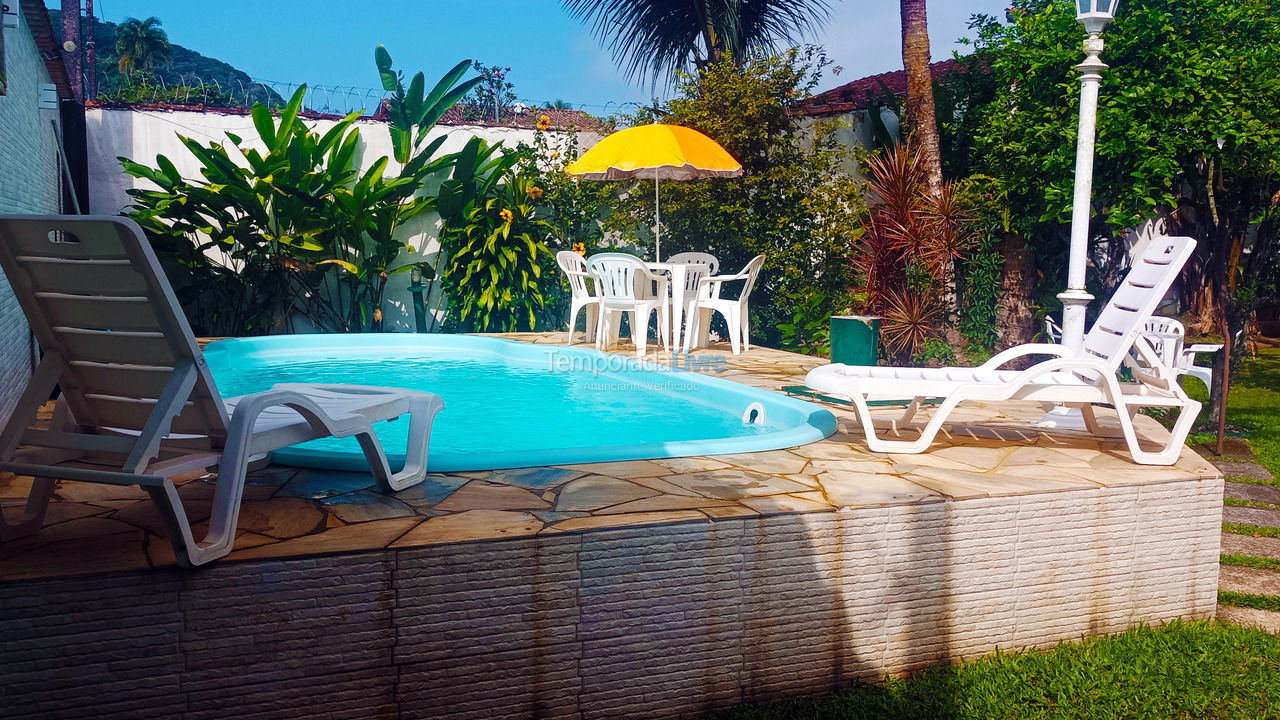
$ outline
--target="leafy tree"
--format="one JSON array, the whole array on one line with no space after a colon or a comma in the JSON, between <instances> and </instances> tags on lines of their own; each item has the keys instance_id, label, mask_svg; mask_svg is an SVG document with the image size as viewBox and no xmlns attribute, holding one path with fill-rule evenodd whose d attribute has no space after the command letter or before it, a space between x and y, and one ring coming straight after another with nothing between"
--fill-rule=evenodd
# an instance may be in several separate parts
<instances>
[{"instance_id":1,"label":"leafy tree","mask_svg":"<svg viewBox=\"0 0 1280 720\"><path fill-rule=\"evenodd\" d=\"M132 17L128 18L117 27L115 48L118 59L119 70L123 73L131 73L138 69L150 70L168 61L170 54L170 45L167 33L163 30L161 20L154 16L142 20Z\"/></svg>"},{"instance_id":2,"label":"leafy tree","mask_svg":"<svg viewBox=\"0 0 1280 720\"><path fill-rule=\"evenodd\" d=\"M512 68L495 65L487 66L478 61L473 61L473 68L479 75L479 80L467 95L460 102L459 107L464 119L470 121L499 122L510 113L510 109L516 99L514 84L506 77Z\"/></svg>"},{"instance_id":3,"label":"leafy tree","mask_svg":"<svg viewBox=\"0 0 1280 720\"><path fill-rule=\"evenodd\" d=\"M593 18L593 30L601 42L608 45L616 62L632 80L649 76L654 83L671 81L678 71L695 68L702 70L728 57L744 60L774 52L780 43L796 44L806 32L824 24L829 14L828 0L562 0L564 7L578 19Z\"/></svg>"},{"instance_id":4,"label":"leafy tree","mask_svg":"<svg viewBox=\"0 0 1280 720\"><path fill-rule=\"evenodd\" d=\"M813 317L794 317L796 307L809 307L816 318L847 309L854 269L847 259L858 230L858 218L865 206L857 180L841 169L849 151L834 139L835 125L821 123L809 131L788 111L813 89L825 60L817 50L751 59L740 65L728 57L710 64L698 75L683 75L662 120L697 129L716 140L744 165L744 176L732 179L712 179L662 185L663 252L704 251L718 256L724 269L734 272L759 253L767 259L751 301L755 336L770 344L781 342L781 325L797 328L816 327ZM621 231L626 239L652 247L653 197L650 185L626 185L605 229ZM810 339L791 335L793 345L810 346ZM805 300L816 293L826 297L820 304Z\"/></svg>"},{"instance_id":5,"label":"leafy tree","mask_svg":"<svg viewBox=\"0 0 1280 720\"><path fill-rule=\"evenodd\" d=\"M1230 334L1241 333L1258 305L1275 300L1280 251L1280 125L1274 121L1280 88L1280 0L1128 0L1106 34L1105 60L1110 64L1101 92L1091 234L1095 258L1117 258L1122 244L1104 241L1154 216L1168 217L1172 231L1190 234L1201 241L1184 285L1196 296L1183 298L1205 325L1217 325L1224 317ZM1071 205L1079 86L1071 67L1080 61L1082 32L1069 0L1015 0L1008 26L984 16L976 19L978 53L993 77L995 93L977 126L975 169L989 177L991 192L1001 197L1010 212L1010 228L1030 239L1042 261L1063 257ZM1046 282L1055 287L1063 285L1062 263L1046 268ZM1105 282L1117 276L1118 264L1112 261L1095 281Z\"/></svg>"}]
</instances>

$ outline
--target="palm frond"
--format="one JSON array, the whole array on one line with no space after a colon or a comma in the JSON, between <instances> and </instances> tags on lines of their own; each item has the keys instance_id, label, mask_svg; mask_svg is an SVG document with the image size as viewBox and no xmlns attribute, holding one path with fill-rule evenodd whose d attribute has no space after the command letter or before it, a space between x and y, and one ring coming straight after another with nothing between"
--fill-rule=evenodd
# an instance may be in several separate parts
<instances>
[{"instance_id":1,"label":"palm frond","mask_svg":"<svg viewBox=\"0 0 1280 720\"><path fill-rule=\"evenodd\" d=\"M629 80L638 81L647 77L655 84L670 84L678 71L695 68L727 52L736 58L745 58L775 49L780 43L798 43L806 33L823 25L829 14L828 0L562 0L564 8L574 17L591 23L593 32L601 43L609 49L615 61Z\"/></svg>"}]
</instances>

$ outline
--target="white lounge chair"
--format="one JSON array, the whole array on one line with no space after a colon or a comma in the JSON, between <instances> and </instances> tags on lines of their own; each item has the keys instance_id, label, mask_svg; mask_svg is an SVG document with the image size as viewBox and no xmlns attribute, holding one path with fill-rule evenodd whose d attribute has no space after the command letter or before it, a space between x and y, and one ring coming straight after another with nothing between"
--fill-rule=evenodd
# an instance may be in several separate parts
<instances>
[{"instance_id":1,"label":"white lounge chair","mask_svg":"<svg viewBox=\"0 0 1280 720\"><path fill-rule=\"evenodd\" d=\"M810 371L805 384L813 390L852 401L871 451L890 453L921 453L929 448L956 405L966 401L997 403L1010 400L1044 401L1079 408L1090 433L1103 434L1094 414L1095 404L1115 408L1122 433L1136 464L1165 465L1177 462L1185 438L1202 406L1187 396L1177 382L1177 373L1160 361L1142 334L1145 325L1193 251L1196 241L1185 237L1163 238L1149 244L1097 319L1078 354L1059 344L1030 344L1010 348L978 368L936 368L866 367L832 364ZM928 398L942 400L915 440L888 440L878 436L867 402L898 400L908 403L906 413L893 424L900 431ZM1161 407L1181 410L1165 447L1155 452L1142 449L1132 421L1143 407ZM1033 356L1057 356L1020 371L999 369L1010 362ZM1129 365L1135 381L1122 383L1117 374L1123 364ZM1131 359L1130 350L1136 348L1139 360Z\"/></svg>"},{"instance_id":2,"label":"white lounge chair","mask_svg":"<svg viewBox=\"0 0 1280 720\"><path fill-rule=\"evenodd\" d=\"M739 273L734 275L703 277L700 281L700 287L688 304L688 314L692 326L685 335L684 352L690 352L696 339L706 334L709 328L712 313L717 312L724 316L727 327L733 356L749 349L749 298L765 259L763 255L755 256ZM745 281L737 298L726 298L721 296L724 284L736 281Z\"/></svg>"},{"instance_id":3,"label":"white lounge chair","mask_svg":"<svg viewBox=\"0 0 1280 720\"><path fill-rule=\"evenodd\" d=\"M597 333L597 347L602 347L607 340L617 339L621 313L630 314L632 339L638 357L643 357L646 351L649 318L654 312L658 313L659 337L664 348L669 346L669 323L670 319L668 293L669 279L650 270L646 264L637 257L624 253L600 253L590 257L587 261L589 271L595 281L601 308Z\"/></svg>"},{"instance_id":4,"label":"white lounge chair","mask_svg":"<svg viewBox=\"0 0 1280 720\"><path fill-rule=\"evenodd\" d=\"M557 263L569 282L571 291L571 300L569 316L567 344L573 345L573 335L578 315L581 311L586 310L585 335L587 342L593 342L597 330L600 299L591 294L587 281L590 277L585 258L574 251L561 251L556 254Z\"/></svg>"},{"instance_id":5,"label":"white lounge chair","mask_svg":"<svg viewBox=\"0 0 1280 720\"><path fill-rule=\"evenodd\" d=\"M0 216L0 262L44 355L0 435L0 470L34 477L35 481L20 519L0 519L0 540L27 535L40 529L56 479L144 487L165 519L178 562L188 566L202 565L231 552L245 477L250 460L267 456L271 451L318 438L356 436L370 464L372 475L386 490L401 490L425 479L430 426L444 403L432 393L361 386L280 384L264 392L223 400L151 247L135 222L117 217ZM216 466L218 475L207 535L196 541L172 477ZM406 414L411 416L405 465L394 473L371 425ZM34 427L37 410L57 388L62 391L51 428Z\"/></svg>"}]
</instances>

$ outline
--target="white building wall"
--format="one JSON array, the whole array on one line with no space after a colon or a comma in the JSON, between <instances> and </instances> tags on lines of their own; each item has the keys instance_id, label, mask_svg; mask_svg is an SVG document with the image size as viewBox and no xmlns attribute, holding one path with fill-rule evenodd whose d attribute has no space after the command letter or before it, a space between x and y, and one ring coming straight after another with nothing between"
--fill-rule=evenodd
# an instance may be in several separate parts
<instances>
[{"instance_id":1,"label":"white building wall","mask_svg":"<svg viewBox=\"0 0 1280 720\"><path fill-rule=\"evenodd\" d=\"M230 132L243 138L247 146L255 144L257 133L249 116L191 111L164 111L92 108L87 111L88 165L91 207L96 214L114 214L123 212L131 202L126 190L148 186L148 182L124 175L117 158L123 157L154 167L157 154L168 156L185 178L200 180L199 163L179 141L180 135L204 142L215 141L226 142L226 133ZM513 147L522 142L532 143L535 133L528 129L480 126L437 126L430 137L447 136L440 153L457 152L474 136ZM408 273L391 276L386 292L384 307L384 326L391 331L413 331L414 323ZM439 248L437 237L439 222L435 214L425 214L405 227L405 242L414 249L401 255L400 265L433 260ZM363 166L377 158L393 154L387 124L381 121L362 120L357 123L361 134L361 146L357 156ZM599 140L600 136L593 133L579 133L579 142L584 150ZM319 119L306 121L322 134L337 122ZM429 307L436 307L435 298Z\"/></svg>"},{"instance_id":2,"label":"white building wall","mask_svg":"<svg viewBox=\"0 0 1280 720\"><path fill-rule=\"evenodd\" d=\"M0 214L46 214L59 212L60 207L60 171L55 134L51 123L58 120L57 110L38 110L39 85L52 82L22 13L18 13L19 27L0 29L5 35L3 44L9 91L0 97ZM24 316L9 288L8 283L0 273L0 420L6 419L32 372L33 344Z\"/></svg>"}]
</instances>

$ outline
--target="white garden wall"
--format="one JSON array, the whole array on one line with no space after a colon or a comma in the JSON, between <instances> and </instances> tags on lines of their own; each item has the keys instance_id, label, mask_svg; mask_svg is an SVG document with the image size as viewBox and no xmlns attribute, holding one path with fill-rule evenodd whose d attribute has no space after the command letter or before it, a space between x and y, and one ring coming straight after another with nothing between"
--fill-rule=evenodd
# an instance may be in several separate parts
<instances>
[{"instance_id":1,"label":"white garden wall","mask_svg":"<svg viewBox=\"0 0 1280 720\"><path fill-rule=\"evenodd\" d=\"M46 214L59 212L61 195L60 170L54 125L59 119L58 110L39 110L38 105L39 85L53 83L45 66L24 14L18 13L19 27L0 30L5 34L3 46L8 85L7 94L0 96L0 214ZM0 421L6 419L19 393L31 376L34 349L24 316L9 288L8 283L0 273Z\"/></svg>"},{"instance_id":2,"label":"white garden wall","mask_svg":"<svg viewBox=\"0 0 1280 720\"><path fill-rule=\"evenodd\" d=\"M186 178L199 179L199 164L179 142L179 135L203 141L224 141L227 131L239 135L248 143L257 136L250 116L215 112L90 108L87 113L90 201L94 213L120 214L130 203L126 190L148 184L122 173L117 157L124 157L153 166L156 154L166 155ZM476 136L513 147L522 142L532 143L534 131L521 128L460 125L436 127L431 137L447 136L441 152L454 152L461 149L470 138ZM396 331L413 331L414 323L407 272L390 278L384 309L386 329ZM415 251L403 254L402 263L411 263L434 259L439 246L437 242L438 218L432 213L407 226L404 239ZM382 156L392 154L387 123L365 118L358 122L362 143L358 156L365 165ZM307 121L322 133L334 125L336 120L317 119ZM580 133L579 140L583 149L597 142L600 136L593 133Z\"/></svg>"}]
</instances>

